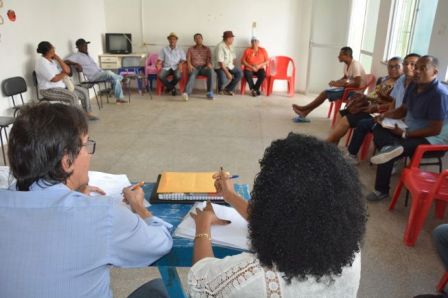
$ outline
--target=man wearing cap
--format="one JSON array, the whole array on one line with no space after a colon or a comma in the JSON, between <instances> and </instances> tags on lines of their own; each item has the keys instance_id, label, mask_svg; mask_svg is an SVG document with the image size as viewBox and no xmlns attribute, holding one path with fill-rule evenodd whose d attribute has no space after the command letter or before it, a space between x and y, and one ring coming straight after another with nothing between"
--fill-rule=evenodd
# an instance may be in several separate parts
<instances>
[{"instance_id":1,"label":"man wearing cap","mask_svg":"<svg viewBox=\"0 0 448 298\"><path fill-rule=\"evenodd\" d=\"M260 95L260 87L265 79L266 75L265 69L269 62L269 58L267 53L265 49L259 46L259 39L255 36L251 38L251 46L245 50L241 59L241 64L244 65L244 76L249 86L251 91L251 95L255 97ZM253 80L253 76L257 76L257 82L254 84Z\"/></svg>"},{"instance_id":2,"label":"man wearing cap","mask_svg":"<svg viewBox=\"0 0 448 298\"><path fill-rule=\"evenodd\" d=\"M178 38L176 34L172 32L167 37L169 45L165 47L160 51L156 66L159 71L159 78L165 87L167 92L171 92L174 97L176 94L176 85L181 78L181 73L182 63L186 60L186 56L184 51L180 48L176 46ZM167 80L169 75L173 77L171 81Z\"/></svg>"},{"instance_id":3,"label":"man wearing cap","mask_svg":"<svg viewBox=\"0 0 448 298\"><path fill-rule=\"evenodd\" d=\"M217 74L218 82L218 90L220 94L224 94L233 96L235 88L242 76L241 70L233 64L236 57L233 45L234 36L232 31L225 31L223 34L223 41L218 44L215 49L214 66L215 70ZM226 87L223 89L224 85Z\"/></svg>"},{"instance_id":4,"label":"man wearing cap","mask_svg":"<svg viewBox=\"0 0 448 298\"><path fill-rule=\"evenodd\" d=\"M76 47L78 48L78 52L73 54L68 57L65 61L68 65L74 65L78 72L83 72L89 81L110 81L112 85L116 99L117 103L125 103L124 96L121 84L123 77L109 70L102 70L93 59L89 56L88 51L88 45L90 42L82 38L81 38L76 41Z\"/></svg>"},{"instance_id":5,"label":"man wearing cap","mask_svg":"<svg viewBox=\"0 0 448 298\"><path fill-rule=\"evenodd\" d=\"M187 83L185 92L183 93L183 97L186 101L190 95L191 95L194 83L198 75L207 76L207 99L214 99L213 90L213 76L212 69L211 52L209 48L203 44L203 39L202 34L196 33L194 36L195 46L189 48L187 54L187 62L189 74L189 78Z\"/></svg>"}]
</instances>

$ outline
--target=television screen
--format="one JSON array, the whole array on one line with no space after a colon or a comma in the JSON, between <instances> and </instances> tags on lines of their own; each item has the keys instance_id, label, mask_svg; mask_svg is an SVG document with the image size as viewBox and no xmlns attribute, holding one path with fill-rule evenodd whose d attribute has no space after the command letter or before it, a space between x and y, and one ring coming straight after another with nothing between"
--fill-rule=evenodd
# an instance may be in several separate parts
<instances>
[{"instance_id":1,"label":"television screen","mask_svg":"<svg viewBox=\"0 0 448 298\"><path fill-rule=\"evenodd\" d=\"M132 38L131 34L127 33L106 33L106 52L113 54L127 54L132 53Z\"/></svg>"}]
</instances>

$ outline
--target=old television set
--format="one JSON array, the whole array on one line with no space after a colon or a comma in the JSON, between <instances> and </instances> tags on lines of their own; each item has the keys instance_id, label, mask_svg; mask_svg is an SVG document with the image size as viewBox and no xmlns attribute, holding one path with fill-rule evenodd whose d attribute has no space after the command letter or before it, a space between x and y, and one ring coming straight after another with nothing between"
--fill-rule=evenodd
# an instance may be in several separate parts
<instances>
[{"instance_id":1,"label":"old television set","mask_svg":"<svg viewBox=\"0 0 448 298\"><path fill-rule=\"evenodd\" d=\"M132 35L129 33L107 33L105 34L106 44L106 52L112 54L128 54L132 53Z\"/></svg>"}]
</instances>

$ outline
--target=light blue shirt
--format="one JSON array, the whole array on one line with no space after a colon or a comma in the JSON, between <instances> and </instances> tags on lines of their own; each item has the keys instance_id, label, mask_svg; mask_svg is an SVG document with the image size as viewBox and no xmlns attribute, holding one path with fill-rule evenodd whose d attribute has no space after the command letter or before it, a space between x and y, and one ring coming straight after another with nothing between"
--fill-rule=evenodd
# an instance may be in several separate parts
<instances>
[{"instance_id":1,"label":"light blue shirt","mask_svg":"<svg viewBox=\"0 0 448 298\"><path fill-rule=\"evenodd\" d=\"M93 59L90 55L80 52L78 52L71 55L67 58L67 60L80 64L82 67L84 75L85 74L89 81L92 81L95 76L102 71L102 70Z\"/></svg>"},{"instance_id":2,"label":"light blue shirt","mask_svg":"<svg viewBox=\"0 0 448 298\"><path fill-rule=\"evenodd\" d=\"M178 68L178 64L182 61L186 61L186 57L185 53L181 48L177 47L173 49L168 46L161 49L158 59L162 61L163 61L163 69L167 70L171 69L175 70Z\"/></svg>"},{"instance_id":3,"label":"light blue shirt","mask_svg":"<svg viewBox=\"0 0 448 298\"><path fill-rule=\"evenodd\" d=\"M405 75L401 75L399 79L395 82L394 86L390 94L391 97L394 98L395 104L395 108L397 108L401 106L403 102L403 100L405 93L406 89L405 85L406 77Z\"/></svg>"},{"instance_id":4,"label":"light blue shirt","mask_svg":"<svg viewBox=\"0 0 448 298\"><path fill-rule=\"evenodd\" d=\"M78 297L112 297L109 272L111 266L134 268L147 266L169 252L172 246L172 239L164 221L156 217L151 217L144 220L108 197L88 197L78 192L72 191L63 184L58 184L43 188L36 183L28 191L0 190L0 297L17 298L28 297L63 298Z\"/></svg>"}]
</instances>

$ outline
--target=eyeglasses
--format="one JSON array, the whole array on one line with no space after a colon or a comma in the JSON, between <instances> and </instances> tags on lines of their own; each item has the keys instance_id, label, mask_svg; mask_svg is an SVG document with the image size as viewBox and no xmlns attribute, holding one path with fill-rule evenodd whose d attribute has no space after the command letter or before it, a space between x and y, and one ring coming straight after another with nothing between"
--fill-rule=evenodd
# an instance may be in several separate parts
<instances>
[{"instance_id":1,"label":"eyeglasses","mask_svg":"<svg viewBox=\"0 0 448 298\"><path fill-rule=\"evenodd\" d=\"M388 65L389 70L390 69L394 69L394 68L398 69L402 66L399 64L395 64L397 65Z\"/></svg>"},{"instance_id":2,"label":"eyeglasses","mask_svg":"<svg viewBox=\"0 0 448 298\"><path fill-rule=\"evenodd\" d=\"M96 146L96 142L94 140L88 139L86 143L81 145L82 147L86 147L88 154L94 154L95 152Z\"/></svg>"}]
</instances>

